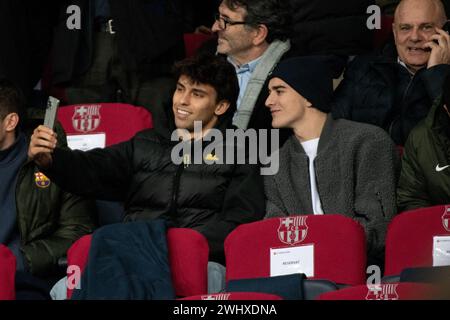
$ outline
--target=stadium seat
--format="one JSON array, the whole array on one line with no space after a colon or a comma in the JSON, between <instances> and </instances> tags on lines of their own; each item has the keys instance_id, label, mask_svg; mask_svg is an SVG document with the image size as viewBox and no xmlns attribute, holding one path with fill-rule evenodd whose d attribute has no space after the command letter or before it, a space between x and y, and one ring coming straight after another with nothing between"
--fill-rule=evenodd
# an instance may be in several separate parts
<instances>
[{"instance_id":1,"label":"stadium seat","mask_svg":"<svg viewBox=\"0 0 450 320\"><path fill-rule=\"evenodd\" d=\"M282 298L276 295L254 292L237 292L233 293L222 293L206 295L199 295L187 297L178 300L223 300L221 301L227 300L231 300L229 301L236 300L283 300Z\"/></svg>"},{"instance_id":2,"label":"stadium seat","mask_svg":"<svg viewBox=\"0 0 450 320\"><path fill-rule=\"evenodd\" d=\"M197 33L186 33L184 35L185 51L186 57L190 57L194 56L196 52L203 44L205 42L213 38L215 36L205 34Z\"/></svg>"},{"instance_id":3,"label":"stadium seat","mask_svg":"<svg viewBox=\"0 0 450 320\"><path fill-rule=\"evenodd\" d=\"M195 230L184 228L173 228L168 230L168 238L169 258L172 274L172 278L177 297L183 297L204 294L207 292L207 283L208 279L207 275L209 252L209 246L205 237Z\"/></svg>"},{"instance_id":4,"label":"stadium seat","mask_svg":"<svg viewBox=\"0 0 450 320\"><path fill-rule=\"evenodd\" d=\"M385 276L393 276L400 275L403 270L407 268L422 267L429 267L433 266L433 248L434 236L445 236L450 237L450 211L450 206L445 206L441 205L432 207L413 210L401 213L394 218L389 225L386 237L385 266Z\"/></svg>"},{"instance_id":5,"label":"stadium seat","mask_svg":"<svg viewBox=\"0 0 450 320\"><path fill-rule=\"evenodd\" d=\"M439 292L436 287L427 284L409 283L406 282L402 283L398 283L374 285L362 285L350 287L335 291L325 293L319 296L317 300L425 300L434 299L439 296Z\"/></svg>"},{"instance_id":6,"label":"stadium seat","mask_svg":"<svg viewBox=\"0 0 450 320\"><path fill-rule=\"evenodd\" d=\"M167 233L167 238L169 254L169 259L172 275L172 279L177 297L184 297L205 294L207 291L207 270L209 251L208 243L205 237L195 230L183 228L170 228ZM87 235L75 242L68 251L68 266L78 266L82 272L87 263L90 245L92 239L92 235ZM69 300L73 292L68 287L67 292L67 296Z\"/></svg>"},{"instance_id":7,"label":"stadium seat","mask_svg":"<svg viewBox=\"0 0 450 320\"><path fill-rule=\"evenodd\" d=\"M79 136L91 134L105 135L105 146L113 145L130 139L138 132L153 127L152 118L150 113L147 109L127 104L113 103L97 103L99 104L72 105L59 107L57 116L68 136Z\"/></svg>"},{"instance_id":8,"label":"stadium seat","mask_svg":"<svg viewBox=\"0 0 450 320\"><path fill-rule=\"evenodd\" d=\"M59 107L57 116L67 134L69 147L77 149L87 150L93 147L105 147L129 140L138 132L153 127L151 113L145 108L126 104L112 103L101 103L99 104L74 105ZM121 222L125 214L122 204L116 202L96 200L98 212L98 222L99 226Z\"/></svg>"},{"instance_id":9,"label":"stadium seat","mask_svg":"<svg viewBox=\"0 0 450 320\"><path fill-rule=\"evenodd\" d=\"M0 300L15 300L15 281L16 263L16 259L14 255L9 248L1 244L0 245Z\"/></svg>"},{"instance_id":10,"label":"stadium seat","mask_svg":"<svg viewBox=\"0 0 450 320\"><path fill-rule=\"evenodd\" d=\"M342 215L331 214L329 215L311 215L269 219L239 226L226 238L225 243L226 266L227 270L226 275L227 281L241 279L262 278L276 275L271 272L271 249L283 249L280 251L301 250L313 246L313 274L306 274L309 279L326 280L345 285L357 285L365 283L366 247L365 233L363 227L353 220ZM272 256L281 252L272 251Z\"/></svg>"},{"instance_id":11,"label":"stadium seat","mask_svg":"<svg viewBox=\"0 0 450 320\"><path fill-rule=\"evenodd\" d=\"M376 29L374 35L374 48L377 49L382 49L387 42L388 42L391 37L393 38L392 29L392 24L394 20L394 17L389 15L382 15L381 20L381 29Z\"/></svg>"}]
</instances>

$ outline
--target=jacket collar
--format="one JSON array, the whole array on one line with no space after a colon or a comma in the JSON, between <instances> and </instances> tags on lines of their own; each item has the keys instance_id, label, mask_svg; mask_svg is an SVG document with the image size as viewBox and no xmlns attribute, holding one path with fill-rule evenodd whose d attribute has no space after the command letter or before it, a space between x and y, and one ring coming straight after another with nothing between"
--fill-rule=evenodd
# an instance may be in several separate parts
<instances>
[{"instance_id":1,"label":"jacket collar","mask_svg":"<svg viewBox=\"0 0 450 320\"><path fill-rule=\"evenodd\" d=\"M328 145L332 139L334 134L335 121L330 113L329 113L326 120L320 136L320 138L317 152L317 156L319 156L322 150L327 149ZM301 143L297 137L293 133L290 139L291 139L291 144L294 152L299 153L307 155Z\"/></svg>"}]
</instances>

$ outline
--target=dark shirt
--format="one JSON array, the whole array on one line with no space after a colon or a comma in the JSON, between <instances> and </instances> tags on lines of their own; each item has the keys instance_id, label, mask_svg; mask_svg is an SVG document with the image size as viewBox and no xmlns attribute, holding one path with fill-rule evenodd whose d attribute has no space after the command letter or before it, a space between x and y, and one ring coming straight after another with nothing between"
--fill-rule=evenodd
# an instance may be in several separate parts
<instances>
[{"instance_id":1,"label":"dark shirt","mask_svg":"<svg viewBox=\"0 0 450 320\"><path fill-rule=\"evenodd\" d=\"M0 152L0 239L0 243L4 244L13 252L16 257L17 263L17 270L24 270L23 256L20 250L20 235L17 224L15 188L17 180L17 176L20 169L27 159L27 150L28 145L24 134L19 134L14 145L7 149Z\"/></svg>"}]
</instances>

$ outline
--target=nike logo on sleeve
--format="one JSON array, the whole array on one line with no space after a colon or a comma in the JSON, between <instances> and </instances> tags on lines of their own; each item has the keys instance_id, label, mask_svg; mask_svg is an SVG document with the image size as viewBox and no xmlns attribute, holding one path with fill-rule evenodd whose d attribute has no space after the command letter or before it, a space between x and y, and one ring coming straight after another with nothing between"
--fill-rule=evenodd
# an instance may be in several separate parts
<instances>
[{"instance_id":1,"label":"nike logo on sleeve","mask_svg":"<svg viewBox=\"0 0 450 320\"><path fill-rule=\"evenodd\" d=\"M450 165L444 166L445 167L440 167L439 164L436 166L436 172L441 172L450 167Z\"/></svg>"}]
</instances>

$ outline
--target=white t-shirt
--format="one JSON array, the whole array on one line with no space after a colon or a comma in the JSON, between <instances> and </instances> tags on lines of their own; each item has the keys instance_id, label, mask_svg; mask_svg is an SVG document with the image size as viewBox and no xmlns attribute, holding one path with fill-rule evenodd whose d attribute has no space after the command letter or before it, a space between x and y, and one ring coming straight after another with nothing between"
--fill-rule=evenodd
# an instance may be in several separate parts
<instances>
[{"instance_id":1,"label":"white t-shirt","mask_svg":"<svg viewBox=\"0 0 450 320\"><path fill-rule=\"evenodd\" d=\"M316 139L310 140L302 143L301 142L302 146L309 158L309 172L311 189L312 203L313 210L315 215L320 215L324 214L321 205L321 201L317 189L314 161L316 157L319 142L319 138Z\"/></svg>"}]
</instances>

